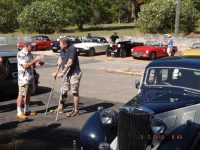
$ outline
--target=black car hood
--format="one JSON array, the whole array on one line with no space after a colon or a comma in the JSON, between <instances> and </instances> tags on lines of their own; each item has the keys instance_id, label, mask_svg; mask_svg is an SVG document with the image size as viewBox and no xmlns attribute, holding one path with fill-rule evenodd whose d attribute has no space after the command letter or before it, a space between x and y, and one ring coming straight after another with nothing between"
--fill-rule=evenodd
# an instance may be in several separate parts
<instances>
[{"instance_id":1,"label":"black car hood","mask_svg":"<svg viewBox=\"0 0 200 150\"><path fill-rule=\"evenodd\" d=\"M176 109L188 106L189 105L193 105L199 103L200 103L200 93L194 93L190 91L179 90L171 89L152 89L150 90L145 90L139 94L131 100L126 104L124 106L130 107L134 107L135 106L139 108L146 108L153 111L155 114L160 113Z\"/></svg>"}]
</instances>

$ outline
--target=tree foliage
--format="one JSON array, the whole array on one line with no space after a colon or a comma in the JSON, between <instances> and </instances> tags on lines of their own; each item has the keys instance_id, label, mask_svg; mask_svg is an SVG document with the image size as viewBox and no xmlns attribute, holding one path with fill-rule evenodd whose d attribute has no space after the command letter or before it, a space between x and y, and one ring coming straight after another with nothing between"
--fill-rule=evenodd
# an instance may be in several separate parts
<instances>
[{"instance_id":1,"label":"tree foliage","mask_svg":"<svg viewBox=\"0 0 200 150\"><path fill-rule=\"evenodd\" d=\"M14 32L16 28L20 28L24 32L29 32L50 33L61 30L69 25L77 25L79 30L83 30L83 26L86 24L91 24L95 25L104 23L123 22L129 22L137 20L136 24L145 32L173 32L175 24L176 0L167 0L163 1L157 0L13 0L0 0L0 32ZM180 30L186 32L190 32L194 31L196 27L198 22L200 23L200 0L180 0L182 1L180 17Z\"/></svg>"},{"instance_id":2,"label":"tree foliage","mask_svg":"<svg viewBox=\"0 0 200 150\"><path fill-rule=\"evenodd\" d=\"M67 22L64 18L63 20L63 13L60 12L60 8L56 5L50 2L46 1L41 2L37 1L35 1L29 5L25 6L23 10L18 17L18 21L21 29L23 32L29 32L48 33L52 33L61 29L66 26Z\"/></svg>"},{"instance_id":3,"label":"tree foliage","mask_svg":"<svg viewBox=\"0 0 200 150\"><path fill-rule=\"evenodd\" d=\"M17 11L15 3L10 2L12 1L9 1L5 2L0 2L0 31L4 32L5 33L9 32L13 32L18 25L17 26L17 22L15 16L17 13Z\"/></svg>"},{"instance_id":4,"label":"tree foliage","mask_svg":"<svg viewBox=\"0 0 200 150\"><path fill-rule=\"evenodd\" d=\"M142 30L146 32L173 32L174 30L175 23L176 5L176 0L169 0L163 1L157 0L153 0L151 3L145 4L142 7L141 12L136 24L141 27ZM180 20L180 28L182 31L189 32L193 31L195 29L197 20L199 19L199 16L200 10L196 9L199 7L200 3L198 3L198 0L183 0L182 3L181 7Z\"/></svg>"}]
</instances>

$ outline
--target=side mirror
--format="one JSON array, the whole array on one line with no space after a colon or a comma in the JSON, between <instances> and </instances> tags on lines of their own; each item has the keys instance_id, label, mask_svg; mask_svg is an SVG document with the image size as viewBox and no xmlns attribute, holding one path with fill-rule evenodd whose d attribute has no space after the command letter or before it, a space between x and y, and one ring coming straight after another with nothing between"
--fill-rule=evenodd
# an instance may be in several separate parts
<instances>
[{"instance_id":1,"label":"side mirror","mask_svg":"<svg viewBox=\"0 0 200 150\"><path fill-rule=\"evenodd\" d=\"M135 83L135 88L138 89L139 89L140 85L140 81L138 80L136 80Z\"/></svg>"}]
</instances>

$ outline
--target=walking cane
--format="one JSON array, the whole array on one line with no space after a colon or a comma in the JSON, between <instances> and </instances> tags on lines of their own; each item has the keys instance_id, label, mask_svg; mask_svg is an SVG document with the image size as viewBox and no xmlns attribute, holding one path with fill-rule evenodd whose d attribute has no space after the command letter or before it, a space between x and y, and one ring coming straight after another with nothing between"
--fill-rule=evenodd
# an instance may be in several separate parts
<instances>
[{"instance_id":1,"label":"walking cane","mask_svg":"<svg viewBox=\"0 0 200 150\"><path fill-rule=\"evenodd\" d=\"M59 107L61 99L62 101L63 89L65 76L63 76L61 88L60 97L58 102L58 106L57 110L56 117L55 121L57 121L59 112Z\"/></svg>"},{"instance_id":2,"label":"walking cane","mask_svg":"<svg viewBox=\"0 0 200 150\"><path fill-rule=\"evenodd\" d=\"M53 77L53 79L52 86L50 87L52 87L51 90L48 101L46 108L45 115L47 114L48 109L51 99L53 95L54 87L56 79L56 77Z\"/></svg>"},{"instance_id":3,"label":"walking cane","mask_svg":"<svg viewBox=\"0 0 200 150\"><path fill-rule=\"evenodd\" d=\"M54 87L56 79L58 71L59 71L61 66L59 64L56 71L56 76L52 78L54 79L53 80L51 90L48 101L45 112L45 116L47 113L48 109L51 99L53 95Z\"/></svg>"}]
</instances>

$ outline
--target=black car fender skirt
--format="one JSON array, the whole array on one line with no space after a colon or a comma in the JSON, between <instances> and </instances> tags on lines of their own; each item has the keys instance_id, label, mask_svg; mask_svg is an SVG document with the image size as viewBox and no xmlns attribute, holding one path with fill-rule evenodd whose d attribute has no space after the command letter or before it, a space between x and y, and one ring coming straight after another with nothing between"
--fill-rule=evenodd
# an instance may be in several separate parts
<instances>
[{"instance_id":1,"label":"black car fender skirt","mask_svg":"<svg viewBox=\"0 0 200 150\"><path fill-rule=\"evenodd\" d=\"M193 123L189 121L185 124L182 125L177 128L166 137L160 144L157 149L158 150L170 150L168 149L175 150L195 150L195 148L200 141L200 125L195 123Z\"/></svg>"},{"instance_id":2,"label":"black car fender skirt","mask_svg":"<svg viewBox=\"0 0 200 150\"><path fill-rule=\"evenodd\" d=\"M117 132L114 127L112 128L111 126L109 127L104 126L101 121L100 114L100 112L95 112L87 121L83 127L80 134L80 140L82 147L83 145L84 150L94 150L98 149L99 143L104 142L110 143L116 137ZM114 129L116 132L115 131L114 133L116 133L115 136L113 133Z\"/></svg>"}]
</instances>

